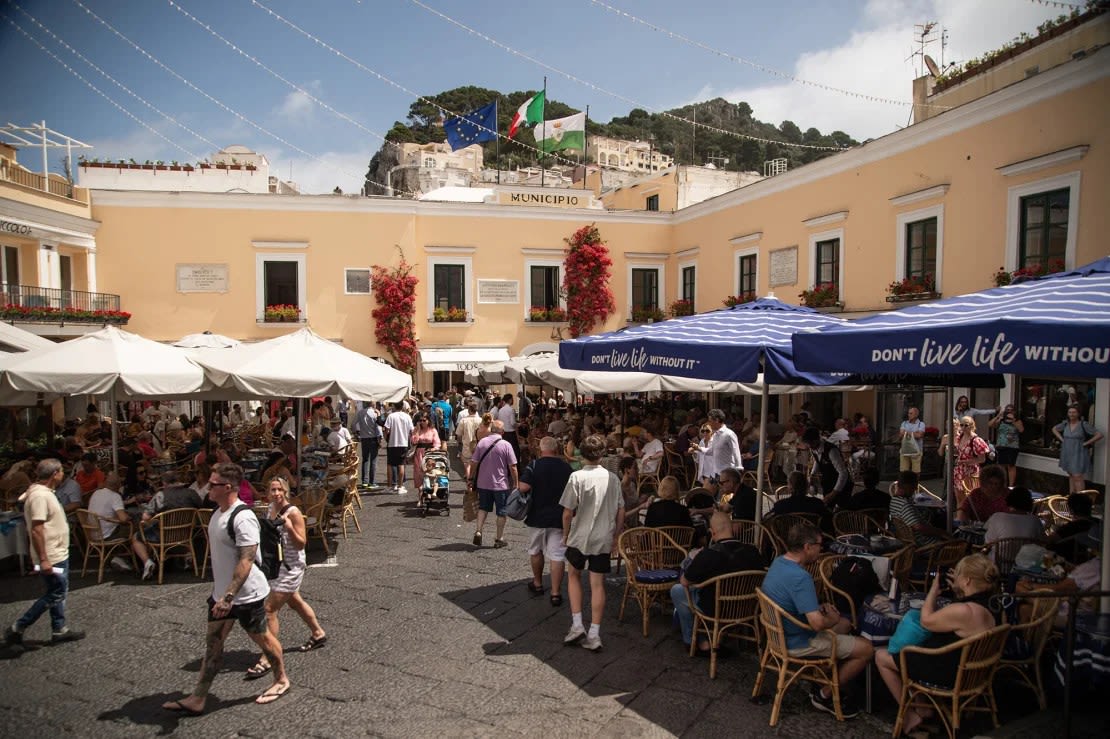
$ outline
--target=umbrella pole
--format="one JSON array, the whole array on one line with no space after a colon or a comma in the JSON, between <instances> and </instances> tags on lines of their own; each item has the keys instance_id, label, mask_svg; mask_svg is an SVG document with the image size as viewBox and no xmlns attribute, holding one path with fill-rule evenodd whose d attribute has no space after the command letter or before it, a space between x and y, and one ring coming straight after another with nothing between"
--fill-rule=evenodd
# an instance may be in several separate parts
<instances>
[{"instance_id":1,"label":"umbrella pole","mask_svg":"<svg viewBox=\"0 0 1110 739\"><path fill-rule=\"evenodd\" d=\"M944 489L946 493L946 529L950 535L953 529L954 512L954 499L956 492L953 482L955 461L955 437L950 412L946 410L945 421L947 425L946 434L948 441L944 467L945 477ZM945 395L946 409L954 408L953 390L950 385L946 390Z\"/></svg>"},{"instance_id":2,"label":"umbrella pole","mask_svg":"<svg viewBox=\"0 0 1110 739\"><path fill-rule=\"evenodd\" d=\"M763 374L763 379L761 397L761 416L759 440L760 445L758 454L757 487L755 514L755 520L758 524L762 519L764 478L766 465L765 460L767 436L767 413L769 398L769 385L766 374Z\"/></svg>"},{"instance_id":3,"label":"umbrella pole","mask_svg":"<svg viewBox=\"0 0 1110 739\"><path fill-rule=\"evenodd\" d=\"M112 451L112 461L113 471L118 472L118 425L116 395L116 391L115 384L113 384L110 394L111 433Z\"/></svg>"},{"instance_id":4,"label":"umbrella pole","mask_svg":"<svg viewBox=\"0 0 1110 739\"><path fill-rule=\"evenodd\" d=\"M1110 591L1110 514L1110 503L1107 503L1106 491L1110 489L1110 449L1105 449L1104 454L1104 496L1102 524L1101 577L1101 591ZM1101 596L1099 611L1105 619L1110 613L1110 596Z\"/></svg>"}]
</instances>

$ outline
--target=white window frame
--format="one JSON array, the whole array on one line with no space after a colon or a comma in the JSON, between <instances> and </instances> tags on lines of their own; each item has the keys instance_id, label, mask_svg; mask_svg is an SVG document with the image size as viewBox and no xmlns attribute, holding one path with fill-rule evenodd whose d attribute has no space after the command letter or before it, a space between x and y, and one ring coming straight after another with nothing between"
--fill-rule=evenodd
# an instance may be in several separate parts
<instances>
[{"instance_id":1,"label":"white window frame","mask_svg":"<svg viewBox=\"0 0 1110 739\"><path fill-rule=\"evenodd\" d=\"M523 283L525 287L525 304L523 308L524 319L529 320L531 306L534 304L532 300L532 290L531 271L533 267L558 267L560 271L560 284L564 276L565 265L563 260L557 259L532 258L525 260ZM566 301L560 287L559 307L566 310Z\"/></svg>"},{"instance_id":2,"label":"white window frame","mask_svg":"<svg viewBox=\"0 0 1110 739\"><path fill-rule=\"evenodd\" d=\"M633 269L657 270L657 283L658 287L657 304L659 310L666 313L667 304L666 297L665 264L636 262L628 264L626 278L627 293L626 298L626 315L631 318L633 305L632 300L633 288L632 281Z\"/></svg>"},{"instance_id":3,"label":"white window frame","mask_svg":"<svg viewBox=\"0 0 1110 739\"><path fill-rule=\"evenodd\" d=\"M694 299L693 299L695 310L698 305L698 265L696 259L690 259L678 263L677 267L676 292L676 300L685 299L682 293L683 287L683 273L685 269L694 268Z\"/></svg>"},{"instance_id":4,"label":"white window frame","mask_svg":"<svg viewBox=\"0 0 1110 739\"><path fill-rule=\"evenodd\" d=\"M896 264L895 281L899 282L905 278L906 246L906 231L909 224L935 217L937 221L936 245L935 290L938 294L942 292L944 222L944 204L932 206L904 213L898 214L896 220Z\"/></svg>"},{"instance_id":5,"label":"white window frame","mask_svg":"<svg viewBox=\"0 0 1110 739\"><path fill-rule=\"evenodd\" d=\"M815 284L816 274L816 243L835 239L839 239L839 256L838 260L839 268L838 280L839 292L838 300L844 303L845 246L844 229L840 228L809 235L808 272L808 289L812 290Z\"/></svg>"},{"instance_id":6,"label":"white window frame","mask_svg":"<svg viewBox=\"0 0 1110 739\"><path fill-rule=\"evenodd\" d=\"M757 298L759 294L758 289L760 262L759 256L760 250L758 245L754 246L733 250L733 271L732 290L731 295L740 295L740 273L739 262L740 258L754 255L756 258L756 284L755 293Z\"/></svg>"},{"instance_id":7,"label":"white window frame","mask_svg":"<svg viewBox=\"0 0 1110 739\"><path fill-rule=\"evenodd\" d=\"M265 316L265 275L264 266L266 262L295 262L298 266L298 305L302 322L308 320L306 254L295 254L268 252L256 253L256 317L257 321L263 321Z\"/></svg>"},{"instance_id":8,"label":"white window frame","mask_svg":"<svg viewBox=\"0 0 1110 739\"><path fill-rule=\"evenodd\" d=\"M372 269L368 267L345 267L343 270L343 277L344 295L372 295ZM350 292L347 288L348 283L347 278L347 273L350 271L357 271L366 271L370 280L367 292Z\"/></svg>"},{"instance_id":9,"label":"white window frame","mask_svg":"<svg viewBox=\"0 0 1110 739\"><path fill-rule=\"evenodd\" d=\"M1007 198L1005 268L1009 272L1017 269L1017 263L1020 237L1021 201L1023 197L1065 188L1069 188L1069 214L1067 226L1068 230L1066 245L1065 269L1073 269L1075 265L1080 197L1081 171L1074 171L1069 173L1008 188Z\"/></svg>"},{"instance_id":10,"label":"white window frame","mask_svg":"<svg viewBox=\"0 0 1110 739\"><path fill-rule=\"evenodd\" d=\"M468 322L474 319L475 282L472 257L468 256L433 257L429 256L427 260L427 296L426 300L427 310L426 320L432 324L435 305L435 267L439 265L461 265L464 269L463 287L465 308Z\"/></svg>"}]
</instances>

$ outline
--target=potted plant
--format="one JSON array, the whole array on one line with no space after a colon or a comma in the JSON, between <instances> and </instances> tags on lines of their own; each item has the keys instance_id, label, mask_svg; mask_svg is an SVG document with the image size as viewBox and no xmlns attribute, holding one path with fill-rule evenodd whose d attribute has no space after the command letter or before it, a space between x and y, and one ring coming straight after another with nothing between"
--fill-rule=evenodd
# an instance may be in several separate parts
<instances>
[{"instance_id":1,"label":"potted plant","mask_svg":"<svg viewBox=\"0 0 1110 739\"><path fill-rule=\"evenodd\" d=\"M678 299L671 303L668 311L671 317L689 316L694 314L694 305L692 300L682 299Z\"/></svg>"},{"instance_id":2,"label":"potted plant","mask_svg":"<svg viewBox=\"0 0 1110 739\"><path fill-rule=\"evenodd\" d=\"M888 295L885 300L892 303L932 299L939 297L935 289L935 279L933 275L927 274L922 277L907 277L901 280L890 283L887 288Z\"/></svg>"},{"instance_id":3,"label":"potted plant","mask_svg":"<svg viewBox=\"0 0 1110 739\"><path fill-rule=\"evenodd\" d=\"M839 295L838 286L834 283L818 283L812 289L803 291L799 295L804 305L811 308L839 308L843 305L838 301Z\"/></svg>"},{"instance_id":4,"label":"potted plant","mask_svg":"<svg viewBox=\"0 0 1110 739\"><path fill-rule=\"evenodd\" d=\"M546 322L549 318L549 313L548 309L542 306L531 306L529 310L529 320L533 322Z\"/></svg>"},{"instance_id":5,"label":"potted plant","mask_svg":"<svg viewBox=\"0 0 1110 739\"><path fill-rule=\"evenodd\" d=\"M636 323L648 323L663 320L664 316L663 311L657 308L649 306L634 306L632 310L631 322Z\"/></svg>"},{"instance_id":6,"label":"potted plant","mask_svg":"<svg viewBox=\"0 0 1110 739\"><path fill-rule=\"evenodd\" d=\"M446 309L438 307L433 310L433 322L465 322L467 319L467 313L464 308L452 307Z\"/></svg>"},{"instance_id":7,"label":"potted plant","mask_svg":"<svg viewBox=\"0 0 1110 739\"><path fill-rule=\"evenodd\" d=\"M281 310L282 306L278 305L270 305L265 307L264 314L264 320L267 322L283 322L283 311Z\"/></svg>"},{"instance_id":8,"label":"potted plant","mask_svg":"<svg viewBox=\"0 0 1110 739\"><path fill-rule=\"evenodd\" d=\"M994 275L995 286L1002 286L1037 278L1064 271L1066 266L1063 260L1057 258L1015 270L1008 273L1004 268L1000 268Z\"/></svg>"},{"instance_id":9,"label":"potted plant","mask_svg":"<svg viewBox=\"0 0 1110 739\"><path fill-rule=\"evenodd\" d=\"M547 320L551 322L565 322L567 319L567 311L561 307L555 306L548 310Z\"/></svg>"},{"instance_id":10,"label":"potted plant","mask_svg":"<svg viewBox=\"0 0 1110 739\"><path fill-rule=\"evenodd\" d=\"M728 295L722 302L725 307L732 307L750 302L756 299L756 296L754 292L744 292L737 295Z\"/></svg>"}]
</instances>

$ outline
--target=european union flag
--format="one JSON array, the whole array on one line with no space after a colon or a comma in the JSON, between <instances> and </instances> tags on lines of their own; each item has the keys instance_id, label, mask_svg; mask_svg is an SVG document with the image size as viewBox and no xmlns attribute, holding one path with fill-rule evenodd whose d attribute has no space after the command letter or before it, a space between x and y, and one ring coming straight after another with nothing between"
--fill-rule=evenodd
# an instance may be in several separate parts
<instances>
[{"instance_id":1,"label":"european union flag","mask_svg":"<svg viewBox=\"0 0 1110 739\"><path fill-rule=\"evenodd\" d=\"M474 144L497 139L497 129L496 100L489 104L468 114L447 119L443 124L449 145L455 150Z\"/></svg>"}]
</instances>

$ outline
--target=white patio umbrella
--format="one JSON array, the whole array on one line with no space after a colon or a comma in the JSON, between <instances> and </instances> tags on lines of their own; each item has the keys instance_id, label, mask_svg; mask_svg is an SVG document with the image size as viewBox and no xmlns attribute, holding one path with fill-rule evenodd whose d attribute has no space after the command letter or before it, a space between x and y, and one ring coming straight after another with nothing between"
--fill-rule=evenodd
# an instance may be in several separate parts
<instances>
[{"instance_id":1,"label":"white patio umbrella","mask_svg":"<svg viewBox=\"0 0 1110 739\"><path fill-rule=\"evenodd\" d=\"M0 351L7 352L23 352L51 345L55 343L38 335L7 323L0 323Z\"/></svg>"},{"instance_id":2,"label":"white patio umbrella","mask_svg":"<svg viewBox=\"0 0 1110 739\"><path fill-rule=\"evenodd\" d=\"M174 342L173 346L182 348L203 349L218 349L229 348L240 345L240 341L220 334L216 334L210 331L205 331L201 333L189 334Z\"/></svg>"},{"instance_id":3,"label":"white patio umbrella","mask_svg":"<svg viewBox=\"0 0 1110 739\"><path fill-rule=\"evenodd\" d=\"M321 337L306 327L287 335L256 343L247 343L221 351L194 352L191 359L203 367L208 378L221 389L257 397L291 397L304 398L338 393L356 400L399 401L411 391L411 376L376 360Z\"/></svg>"}]
</instances>

